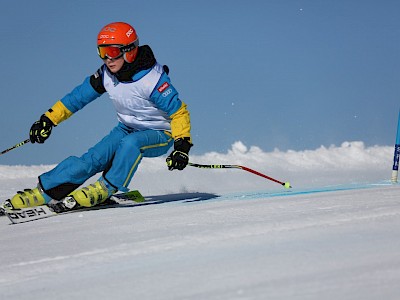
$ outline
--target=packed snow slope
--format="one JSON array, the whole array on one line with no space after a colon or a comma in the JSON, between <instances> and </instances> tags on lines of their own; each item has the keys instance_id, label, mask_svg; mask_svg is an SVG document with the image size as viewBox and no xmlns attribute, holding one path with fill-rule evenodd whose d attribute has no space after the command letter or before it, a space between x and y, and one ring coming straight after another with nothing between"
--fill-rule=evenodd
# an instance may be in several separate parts
<instances>
[{"instance_id":1,"label":"packed snow slope","mask_svg":"<svg viewBox=\"0 0 400 300\"><path fill-rule=\"evenodd\" d=\"M145 196L158 200L153 204L74 213L12 226L6 217L0 217L0 299L250 299L398 299L400 292L400 232L400 185L389 183L393 152L391 147L366 147L360 142L353 142L331 147L299 152L290 151L266 153L255 147L248 148L238 141L226 154L213 153L191 158L192 162L208 164L238 164L252 168L283 181L290 181L293 188L287 191L277 184L241 170L209 170L188 168L181 172L168 172L162 159L144 160L131 186L140 190ZM34 186L37 175L53 166L4 166L0 167L0 197L7 198L17 190Z\"/></svg>"}]
</instances>

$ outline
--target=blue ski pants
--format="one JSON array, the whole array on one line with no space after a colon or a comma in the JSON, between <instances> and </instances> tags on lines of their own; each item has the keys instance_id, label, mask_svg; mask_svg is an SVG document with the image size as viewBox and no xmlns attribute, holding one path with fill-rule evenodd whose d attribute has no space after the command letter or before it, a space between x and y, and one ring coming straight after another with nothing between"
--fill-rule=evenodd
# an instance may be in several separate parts
<instances>
[{"instance_id":1,"label":"blue ski pants","mask_svg":"<svg viewBox=\"0 0 400 300\"><path fill-rule=\"evenodd\" d=\"M76 187L82 184L88 179L98 173L103 171L103 177L106 181L119 190L124 192L128 191L128 186L143 157L156 157L167 153L168 149L173 145L173 139L169 132L153 130L137 131L131 129L120 122L112 131L99 142L80 157L70 156L60 163L53 169L39 176L39 180L42 186L45 191L55 189L64 185L69 184Z\"/></svg>"}]
</instances>

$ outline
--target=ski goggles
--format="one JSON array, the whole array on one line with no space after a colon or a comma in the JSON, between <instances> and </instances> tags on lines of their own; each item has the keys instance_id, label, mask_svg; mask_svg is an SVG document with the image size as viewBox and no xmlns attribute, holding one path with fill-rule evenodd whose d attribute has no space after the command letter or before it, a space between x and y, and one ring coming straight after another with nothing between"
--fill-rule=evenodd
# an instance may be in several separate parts
<instances>
[{"instance_id":1,"label":"ski goggles","mask_svg":"<svg viewBox=\"0 0 400 300\"><path fill-rule=\"evenodd\" d=\"M138 46L139 42L138 40L137 40L132 43L128 45L124 46L125 45L99 45L97 48L98 54L102 60L107 58L111 59L115 59L119 58L125 53L133 50Z\"/></svg>"}]
</instances>

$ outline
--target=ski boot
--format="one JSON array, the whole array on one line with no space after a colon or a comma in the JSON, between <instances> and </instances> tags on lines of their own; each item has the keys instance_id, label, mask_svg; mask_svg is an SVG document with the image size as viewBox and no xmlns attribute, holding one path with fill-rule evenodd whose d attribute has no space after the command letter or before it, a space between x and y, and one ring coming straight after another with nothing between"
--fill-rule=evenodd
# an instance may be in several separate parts
<instances>
[{"instance_id":1,"label":"ski boot","mask_svg":"<svg viewBox=\"0 0 400 300\"><path fill-rule=\"evenodd\" d=\"M43 191L39 184L36 188L32 189L24 189L24 191L18 191L16 195L11 198L7 204L12 206L12 209L17 209L43 205L47 203L51 200L51 198L43 192Z\"/></svg>"},{"instance_id":2,"label":"ski boot","mask_svg":"<svg viewBox=\"0 0 400 300\"><path fill-rule=\"evenodd\" d=\"M78 205L85 207L91 207L102 203L106 201L110 196L114 194L117 190L109 184L101 177L99 180L94 183L82 188L77 190L73 192L66 198L71 197L76 201Z\"/></svg>"}]
</instances>

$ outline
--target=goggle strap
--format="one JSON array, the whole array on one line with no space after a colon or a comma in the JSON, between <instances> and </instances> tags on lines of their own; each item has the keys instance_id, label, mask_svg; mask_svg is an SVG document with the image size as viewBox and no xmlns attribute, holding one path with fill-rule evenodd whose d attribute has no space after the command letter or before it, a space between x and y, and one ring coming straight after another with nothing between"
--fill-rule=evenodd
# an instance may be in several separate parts
<instances>
[{"instance_id":1,"label":"goggle strap","mask_svg":"<svg viewBox=\"0 0 400 300\"><path fill-rule=\"evenodd\" d=\"M137 38L134 42L128 45L120 47L121 52L124 52L125 53L133 50L138 47L139 43L139 39Z\"/></svg>"}]
</instances>

